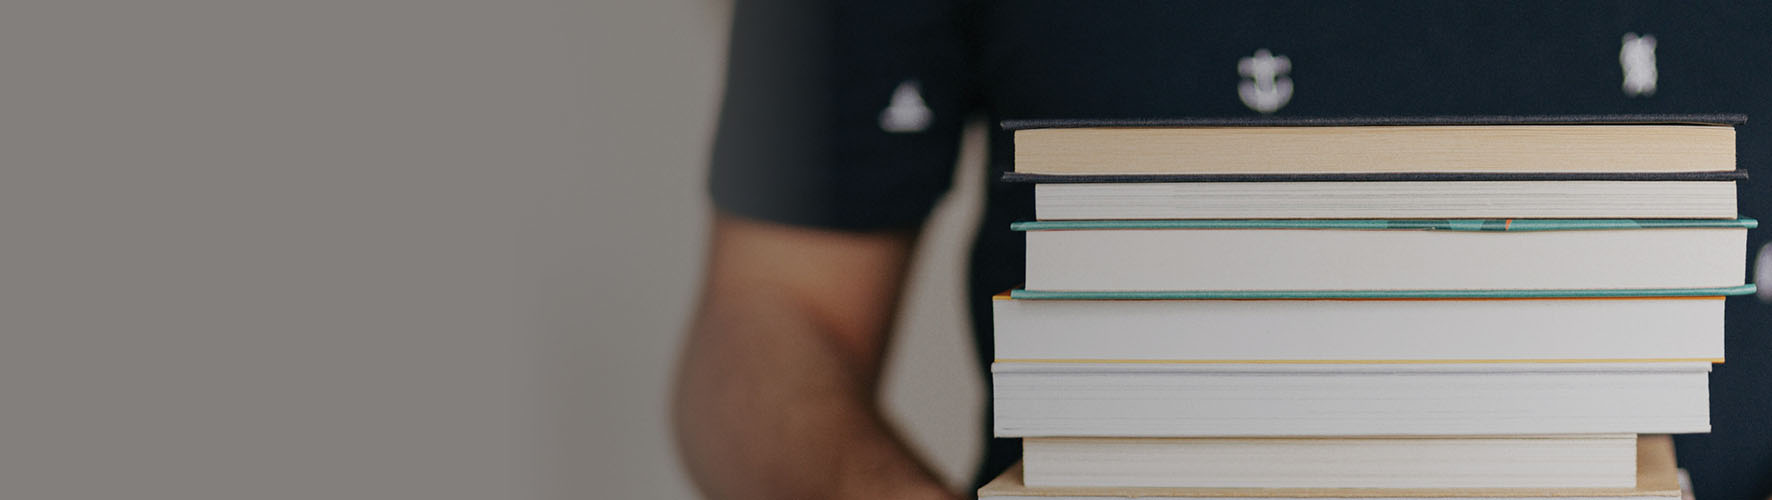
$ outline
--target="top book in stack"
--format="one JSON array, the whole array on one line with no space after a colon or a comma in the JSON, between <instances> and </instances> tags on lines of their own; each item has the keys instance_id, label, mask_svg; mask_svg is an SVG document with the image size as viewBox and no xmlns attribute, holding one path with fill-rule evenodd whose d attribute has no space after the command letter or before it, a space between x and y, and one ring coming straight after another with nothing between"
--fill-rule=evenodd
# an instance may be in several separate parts
<instances>
[{"instance_id":1,"label":"top book in stack","mask_svg":"<svg viewBox=\"0 0 1772 500\"><path fill-rule=\"evenodd\" d=\"M1747 176L1735 168L1735 126L1746 119L1740 115L1633 115L1134 120L1009 120L1003 126L1015 131L1015 172L1005 175L1007 181L1036 183L1036 218L1043 220L1119 219L1360 218L1735 218L1735 182Z\"/></svg>"}]
</instances>

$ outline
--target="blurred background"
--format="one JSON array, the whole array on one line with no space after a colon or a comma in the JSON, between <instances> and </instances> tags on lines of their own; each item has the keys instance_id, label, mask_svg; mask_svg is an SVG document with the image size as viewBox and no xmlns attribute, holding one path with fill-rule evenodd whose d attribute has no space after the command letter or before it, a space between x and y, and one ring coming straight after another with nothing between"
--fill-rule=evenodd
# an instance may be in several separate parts
<instances>
[{"instance_id":1,"label":"blurred background","mask_svg":"<svg viewBox=\"0 0 1772 500\"><path fill-rule=\"evenodd\" d=\"M704 167L720 94L729 3L724 1L404 0L10 0L0 3L0 343L0 484L6 498L262 499L367 498L485 499L684 498L694 495L674 456L665 415L671 365L694 302L708 218ZM982 393L971 359L960 294L965 245L978 209L979 130L972 131L957 189L942 205L921 251L886 384L889 413L956 486L975 460Z\"/></svg>"}]
</instances>

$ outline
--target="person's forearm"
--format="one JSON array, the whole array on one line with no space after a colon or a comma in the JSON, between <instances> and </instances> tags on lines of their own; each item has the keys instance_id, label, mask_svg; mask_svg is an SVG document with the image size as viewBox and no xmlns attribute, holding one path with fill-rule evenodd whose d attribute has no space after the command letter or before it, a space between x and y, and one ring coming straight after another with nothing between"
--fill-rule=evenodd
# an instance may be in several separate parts
<instances>
[{"instance_id":1,"label":"person's forearm","mask_svg":"<svg viewBox=\"0 0 1772 500\"><path fill-rule=\"evenodd\" d=\"M700 313L681 362L673 419L690 473L707 496L719 499L878 498L915 499L955 499L906 447L883 420L875 402L877 354L858 352L820 332L817 319L786 300L775 300L756 290L739 301L711 301Z\"/></svg>"}]
</instances>

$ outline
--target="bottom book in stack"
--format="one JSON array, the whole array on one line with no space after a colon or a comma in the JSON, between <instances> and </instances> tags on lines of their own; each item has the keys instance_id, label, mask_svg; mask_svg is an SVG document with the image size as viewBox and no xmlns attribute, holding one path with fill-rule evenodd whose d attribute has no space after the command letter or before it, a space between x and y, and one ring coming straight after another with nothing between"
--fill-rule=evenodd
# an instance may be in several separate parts
<instances>
[{"instance_id":1,"label":"bottom book in stack","mask_svg":"<svg viewBox=\"0 0 1772 500\"><path fill-rule=\"evenodd\" d=\"M1179 438L1024 438L1024 483L1033 486L1325 488L1557 488L1580 487L1625 488L1635 485L1638 436L1633 434L1584 434L1545 436L1446 436Z\"/></svg>"},{"instance_id":2,"label":"bottom book in stack","mask_svg":"<svg viewBox=\"0 0 1772 500\"><path fill-rule=\"evenodd\" d=\"M1193 487L1187 488L1086 486L1029 486L1024 478L1024 466L1018 464L979 490L980 500L1087 500L1113 498L1142 498L1154 500L1211 499L1275 499L1360 498L1392 500L1435 499L1488 499L1527 500L1531 499L1596 500L1678 499L1681 495L1671 440L1666 436L1643 436L1635 440L1634 480L1630 486L1545 488L1541 487L1505 487L1365 488L1326 486L1304 487ZM1397 453L1388 458L1378 457L1370 461L1349 458L1341 463L1311 462L1323 468L1310 472L1328 480L1318 484L1350 484L1334 475L1373 478L1403 475L1396 467L1408 467ZM1063 446L1068 443L1031 440L1027 467L1051 467L1056 464L1042 462L1053 458L1051 445ZM1537 439L1595 439L1594 448L1583 453L1607 454L1607 447L1615 452L1620 441L1619 436L1545 436ZM1200 477L1213 472L1207 469L1218 465L1195 461L1194 466L1203 468L1190 474ZM1498 465L1504 457L1475 458L1475 463ZM1533 457L1517 457L1525 463L1511 466L1518 472L1529 470L1518 466L1532 464ZM1615 475L1616 471L1606 472L1591 471L1596 478ZM1300 440L1286 440L1293 443L1273 442L1278 446L1296 446ZM1171 464L1187 464L1187 460L1172 456ZM1496 450L1521 444L1496 443ZM1453 471L1442 462L1441 472ZM1285 464L1259 466L1286 468ZM1248 457L1247 463L1257 462L1256 457ZM1566 468L1557 474L1572 472Z\"/></svg>"}]
</instances>

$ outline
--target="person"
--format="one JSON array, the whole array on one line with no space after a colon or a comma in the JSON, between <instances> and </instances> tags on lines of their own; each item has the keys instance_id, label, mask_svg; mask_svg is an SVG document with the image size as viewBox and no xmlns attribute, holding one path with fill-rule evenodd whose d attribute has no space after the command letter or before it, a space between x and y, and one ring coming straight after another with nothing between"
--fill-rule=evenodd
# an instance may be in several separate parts
<instances>
[{"instance_id":1,"label":"person","mask_svg":"<svg viewBox=\"0 0 1772 500\"><path fill-rule=\"evenodd\" d=\"M716 209L703 294L680 364L674 423L688 470L704 493L713 498L955 498L882 418L877 400L884 349L919 228L951 180L962 128L970 119L1163 117L1588 114L1733 112L1751 116L1738 133L1738 164L1751 172L1772 161L1772 128L1752 120L1772 116L1772 9L1765 3L1525 2L1372 2L978 1L813 2L740 0L736 3L725 97L713 150L709 187ZM1712 373L1713 433L1677 437L1678 458L1702 500L1765 500L1772 488L1772 309L1750 296L1727 299L1727 361ZM969 296L981 375L991 359L989 297L1021 282L1024 246L1008 224L1032 218L1029 187L992 181L972 254ZM992 477L1019 458L1017 441L988 437L987 453L974 484ZM1011 136L994 124L988 137L990 178L1011 170ZM1764 182L1741 185L1742 213L1767 214L1772 195ZM1767 231L1753 231L1749 248L1765 246Z\"/></svg>"}]
</instances>

